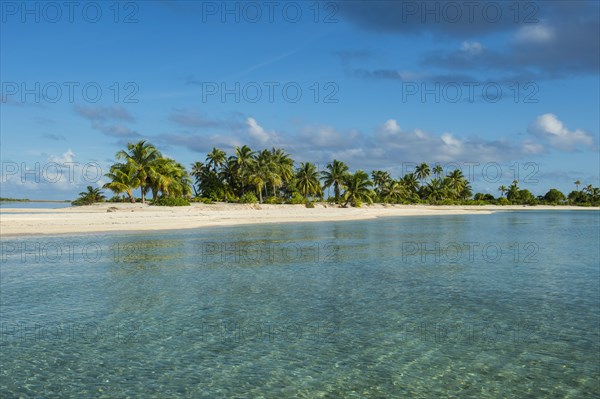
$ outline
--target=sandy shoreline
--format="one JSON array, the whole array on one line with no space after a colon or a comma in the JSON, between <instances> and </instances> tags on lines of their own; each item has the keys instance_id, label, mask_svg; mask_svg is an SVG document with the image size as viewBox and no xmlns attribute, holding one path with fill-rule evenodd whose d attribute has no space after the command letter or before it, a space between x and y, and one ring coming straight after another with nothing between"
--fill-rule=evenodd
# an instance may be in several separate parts
<instances>
[{"instance_id":1,"label":"sandy shoreline","mask_svg":"<svg viewBox=\"0 0 600 399\"><path fill-rule=\"evenodd\" d=\"M153 207L141 204L111 203L105 203L86 206L56 209L46 208L0 208L0 236L47 235L85 233L147 231L189 229L214 226L226 226L273 223L340 221L359 220L393 216L455 215L474 214L488 214L499 211L544 210L599 210L599 208L591 208L564 206L440 206L418 205L375 205L358 208L339 208L318 204L310 209L302 205L197 204L187 207ZM110 207L117 208L109 212Z\"/></svg>"}]
</instances>

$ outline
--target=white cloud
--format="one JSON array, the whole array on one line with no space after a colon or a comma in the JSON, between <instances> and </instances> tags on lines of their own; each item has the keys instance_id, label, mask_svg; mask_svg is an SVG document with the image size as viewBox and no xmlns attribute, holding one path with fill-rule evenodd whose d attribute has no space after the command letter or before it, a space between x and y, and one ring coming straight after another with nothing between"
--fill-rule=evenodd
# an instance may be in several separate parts
<instances>
[{"instance_id":1,"label":"white cloud","mask_svg":"<svg viewBox=\"0 0 600 399\"><path fill-rule=\"evenodd\" d=\"M545 148L542 144L534 142L530 140L525 140L523 144L523 149L525 153L530 154L540 154L544 152Z\"/></svg>"},{"instance_id":2,"label":"white cloud","mask_svg":"<svg viewBox=\"0 0 600 399\"><path fill-rule=\"evenodd\" d=\"M254 118L250 117L246 119L246 123L248 127L247 131L249 135L253 140L259 144L267 144L275 140L276 136L275 132L268 132L261 126L257 122Z\"/></svg>"},{"instance_id":3,"label":"white cloud","mask_svg":"<svg viewBox=\"0 0 600 399\"><path fill-rule=\"evenodd\" d=\"M536 24L534 25L527 25L520 28L517 32L515 37L517 42L522 43L546 43L553 40L555 36L554 29L546 25L542 24Z\"/></svg>"},{"instance_id":4,"label":"white cloud","mask_svg":"<svg viewBox=\"0 0 600 399\"><path fill-rule=\"evenodd\" d=\"M45 199L58 199L73 198L79 192L88 185L101 187L103 183L101 179L106 170L97 162L78 162L76 155L70 148L63 153L57 155L53 154L47 155L45 159L26 162L8 162L4 165L0 179L3 185L3 191L14 193L20 198Z\"/></svg>"},{"instance_id":5,"label":"white cloud","mask_svg":"<svg viewBox=\"0 0 600 399\"><path fill-rule=\"evenodd\" d=\"M577 129L573 131L569 130L554 114L549 113L538 116L528 129L530 133L548 141L552 147L565 151L573 151L579 148L584 147L591 149L594 147L594 140L592 136L581 129Z\"/></svg>"},{"instance_id":6,"label":"white cloud","mask_svg":"<svg viewBox=\"0 0 600 399\"><path fill-rule=\"evenodd\" d=\"M481 54L485 49L485 48L481 43L474 41L475 42L463 41L460 50L467 53L475 55L477 54Z\"/></svg>"}]
</instances>

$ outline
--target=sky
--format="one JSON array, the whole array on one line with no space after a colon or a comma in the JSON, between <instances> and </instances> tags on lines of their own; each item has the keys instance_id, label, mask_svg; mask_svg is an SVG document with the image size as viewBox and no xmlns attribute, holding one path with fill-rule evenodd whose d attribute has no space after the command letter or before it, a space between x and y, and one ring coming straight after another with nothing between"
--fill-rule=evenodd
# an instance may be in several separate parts
<instances>
[{"instance_id":1,"label":"sky","mask_svg":"<svg viewBox=\"0 0 600 399\"><path fill-rule=\"evenodd\" d=\"M597 1L510 1L446 2L432 1L218 2L204 1L42 2L1 1L0 57L0 119L1 197L62 200L73 199L88 185L101 186L116 153L130 142L149 140L164 154L186 165L203 160L214 146L231 154L235 146L248 145L255 150L282 146L297 162L314 161L321 170L335 158L348 163L351 170L388 170L395 178L411 171L417 163L440 164L446 173L460 167L475 191L499 196L498 187L515 181L538 196L555 187L566 193L576 188L574 182L599 186L600 9Z\"/></svg>"}]
</instances>

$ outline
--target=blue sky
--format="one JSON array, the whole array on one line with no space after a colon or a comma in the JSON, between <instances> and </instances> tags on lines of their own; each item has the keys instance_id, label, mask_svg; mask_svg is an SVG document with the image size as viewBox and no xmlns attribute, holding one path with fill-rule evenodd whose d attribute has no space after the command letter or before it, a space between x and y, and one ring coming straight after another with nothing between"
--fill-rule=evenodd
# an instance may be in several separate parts
<instances>
[{"instance_id":1,"label":"blue sky","mask_svg":"<svg viewBox=\"0 0 600 399\"><path fill-rule=\"evenodd\" d=\"M137 2L81 2L71 7L62 2L3 2L0 45L2 197L42 199L71 199L88 184L99 185L116 152L130 142L146 139L185 165L203 159L214 145L230 153L235 145L249 144L253 149L284 147L296 161L314 161L322 168L334 158L347 162L352 169L385 169L397 177L420 162L439 163L448 171L460 166L475 190L498 195L497 186L517 180L537 195L554 186L567 193L575 188L573 181L599 186L599 7L597 2L475 2L396 1L392 2L177 2L145 1Z\"/></svg>"}]
</instances>

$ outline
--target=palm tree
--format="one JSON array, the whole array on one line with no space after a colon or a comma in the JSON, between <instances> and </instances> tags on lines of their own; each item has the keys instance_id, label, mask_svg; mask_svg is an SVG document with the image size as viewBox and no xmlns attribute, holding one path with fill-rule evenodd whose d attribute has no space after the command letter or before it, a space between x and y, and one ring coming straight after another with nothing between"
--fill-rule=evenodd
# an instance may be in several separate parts
<instances>
[{"instance_id":1,"label":"palm tree","mask_svg":"<svg viewBox=\"0 0 600 399\"><path fill-rule=\"evenodd\" d=\"M322 196L323 192L320 184L319 177L319 173L316 168L315 164L308 162L304 163L301 163L296 173L296 186L301 195L306 198L310 196Z\"/></svg>"},{"instance_id":2,"label":"palm tree","mask_svg":"<svg viewBox=\"0 0 600 399\"><path fill-rule=\"evenodd\" d=\"M506 198L509 200L514 201L512 200L517 200L519 196L519 193L518 180L514 180L507 190L507 193Z\"/></svg>"},{"instance_id":3,"label":"palm tree","mask_svg":"<svg viewBox=\"0 0 600 399\"><path fill-rule=\"evenodd\" d=\"M134 168L130 164L116 163L110 167L110 172L104 176L112 180L108 183L104 184L103 188L112 190L116 194L126 193L131 203L135 203L135 199L133 195L133 189L139 187L140 183L136 176Z\"/></svg>"},{"instance_id":4,"label":"palm tree","mask_svg":"<svg viewBox=\"0 0 600 399\"><path fill-rule=\"evenodd\" d=\"M200 187L202 183L202 179L204 172L205 167L203 163L198 161L195 162L191 164L191 175L194 179L194 183L193 188L196 196L198 196L199 195ZM198 189L195 188L198 187Z\"/></svg>"},{"instance_id":5,"label":"palm tree","mask_svg":"<svg viewBox=\"0 0 600 399\"><path fill-rule=\"evenodd\" d=\"M152 169L155 161L161 157L161 153L151 144L143 140L142 140L137 143L128 143L127 148L128 152L121 150L116 155L117 159L125 160L135 171L134 175L139 182L139 186L141 190L141 195L142 203L145 203L145 195L148 189L149 181L149 176L152 172Z\"/></svg>"},{"instance_id":6,"label":"palm tree","mask_svg":"<svg viewBox=\"0 0 600 399\"><path fill-rule=\"evenodd\" d=\"M433 173L438 179L441 178L441 177L443 173L443 169L441 165L437 164L436 165L433 169Z\"/></svg>"},{"instance_id":7,"label":"palm tree","mask_svg":"<svg viewBox=\"0 0 600 399\"><path fill-rule=\"evenodd\" d=\"M263 187L265 190L265 196L266 194L266 186L268 182L274 186L281 184L281 179L277 172L277 166L273 160L272 153L268 150L261 150L255 158L255 162L252 170L249 176L249 181L256 186L256 188L259 194L259 201L261 204L263 199L262 194Z\"/></svg>"},{"instance_id":8,"label":"palm tree","mask_svg":"<svg viewBox=\"0 0 600 399\"><path fill-rule=\"evenodd\" d=\"M224 196L227 202L228 195L235 196L235 194L238 190L239 186L238 172L236 159L233 157L229 157L228 159L222 167L218 174L219 181L223 182L222 183Z\"/></svg>"},{"instance_id":9,"label":"palm tree","mask_svg":"<svg viewBox=\"0 0 600 399\"><path fill-rule=\"evenodd\" d=\"M345 202L343 206L347 208L348 202L358 206L362 202L374 203L372 198L374 194L372 188L373 183L369 178L368 174L362 170L358 170L353 174L347 175L345 184L347 188L344 196Z\"/></svg>"},{"instance_id":10,"label":"palm tree","mask_svg":"<svg viewBox=\"0 0 600 399\"><path fill-rule=\"evenodd\" d=\"M402 182L407 191L412 194L416 194L418 190L419 184L416 177L414 173L408 173L402 178Z\"/></svg>"},{"instance_id":11,"label":"palm tree","mask_svg":"<svg viewBox=\"0 0 600 399\"><path fill-rule=\"evenodd\" d=\"M580 184L581 186L581 182L580 180L576 180L574 183L576 186L577 191L581 191L579 189Z\"/></svg>"},{"instance_id":12,"label":"palm tree","mask_svg":"<svg viewBox=\"0 0 600 399\"><path fill-rule=\"evenodd\" d=\"M331 163L327 164L326 171L321 172L322 177L324 181L324 185L323 188L326 189L333 186L334 191L335 203L339 205L340 199L340 189L345 189L344 182L346 177L348 173L348 166L344 162L340 161L334 159Z\"/></svg>"},{"instance_id":13,"label":"palm tree","mask_svg":"<svg viewBox=\"0 0 600 399\"><path fill-rule=\"evenodd\" d=\"M505 185L501 185L497 190L501 192L501 196L505 196L504 195L508 190L506 186Z\"/></svg>"},{"instance_id":14,"label":"palm tree","mask_svg":"<svg viewBox=\"0 0 600 399\"><path fill-rule=\"evenodd\" d=\"M213 147L212 151L207 154L206 162L208 167L212 169L215 173L221 166L223 166L226 160L226 154L223 150Z\"/></svg>"},{"instance_id":15,"label":"palm tree","mask_svg":"<svg viewBox=\"0 0 600 399\"><path fill-rule=\"evenodd\" d=\"M425 188L425 192L427 199L435 201L441 200L445 197L446 193L446 188L443 183L443 181L439 178L433 178L428 184Z\"/></svg>"},{"instance_id":16,"label":"palm tree","mask_svg":"<svg viewBox=\"0 0 600 399\"><path fill-rule=\"evenodd\" d=\"M100 202L104 201L105 197L99 188L95 188L91 186L87 186L86 191L80 192L79 194L79 198L72 202L73 205L88 205L92 204L96 202Z\"/></svg>"},{"instance_id":17,"label":"palm tree","mask_svg":"<svg viewBox=\"0 0 600 399\"><path fill-rule=\"evenodd\" d=\"M241 186L242 194L243 194L245 190L245 186L248 181L248 177L250 174L255 163L255 159L254 158L255 152L250 149L247 145L243 145L241 148L236 146L235 149L235 155L231 158L235 164L236 177L237 177Z\"/></svg>"},{"instance_id":18,"label":"palm tree","mask_svg":"<svg viewBox=\"0 0 600 399\"><path fill-rule=\"evenodd\" d=\"M381 197L385 187L391 183L390 173L387 171L376 170L371 173L372 180L375 186L377 195Z\"/></svg>"},{"instance_id":19,"label":"palm tree","mask_svg":"<svg viewBox=\"0 0 600 399\"><path fill-rule=\"evenodd\" d=\"M447 175L445 180L445 184L452 199L458 199L461 195L461 193L466 186L468 182L464 178L462 171L458 169L455 169Z\"/></svg>"},{"instance_id":20,"label":"palm tree","mask_svg":"<svg viewBox=\"0 0 600 399\"><path fill-rule=\"evenodd\" d=\"M153 196L153 201L157 200L160 192L164 197L181 196L186 196L191 193L190 186L191 180L183 165L170 158L160 158L154 162L149 176L150 186Z\"/></svg>"},{"instance_id":21,"label":"palm tree","mask_svg":"<svg viewBox=\"0 0 600 399\"><path fill-rule=\"evenodd\" d=\"M592 184L589 184L589 185L583 188L582 191L586 192L587 194L591 196L593 193L594 188Z\"/></svg>"},{"instance_id":22,"label":"palm tree","mask_svg":"<svg viewBox=\"0 0 600 399\"><path fill-rule=\"evenodd\" d=\"M278 179L275 179L270 182L272 186L273 190L273 196L277 198L277 190L282 184L290 182L294 178L293 163L294 163L289 154L285 153L284 149L278 149L272 148L271 153L271 158L275 166L276 172Z\"/></svg>"},{"instance_id":23,"label":"palm tree","mask_svg":"<svg viewBox=\"0 0 600 399\"><path fill-rule=\"evenodd\" d=\"M417 166L416 165L415 172L416 178L420 180L421 186L423 186L423 183L426 178L429 177L430 173L430 168L427 163L423 163Z\"/></svg>"},{"instance_id":24,"label":"palm tree","mask_svg":"<svg viewBox=\"0 0 600 399\"><path fill-rule=\"evenodd\" d=\"M386 202L396 203L402 200L406 195L406 189L402 182L394 180L390 180L382 189L381 195L383 200Z\"/></svg>"}]
</instances>

